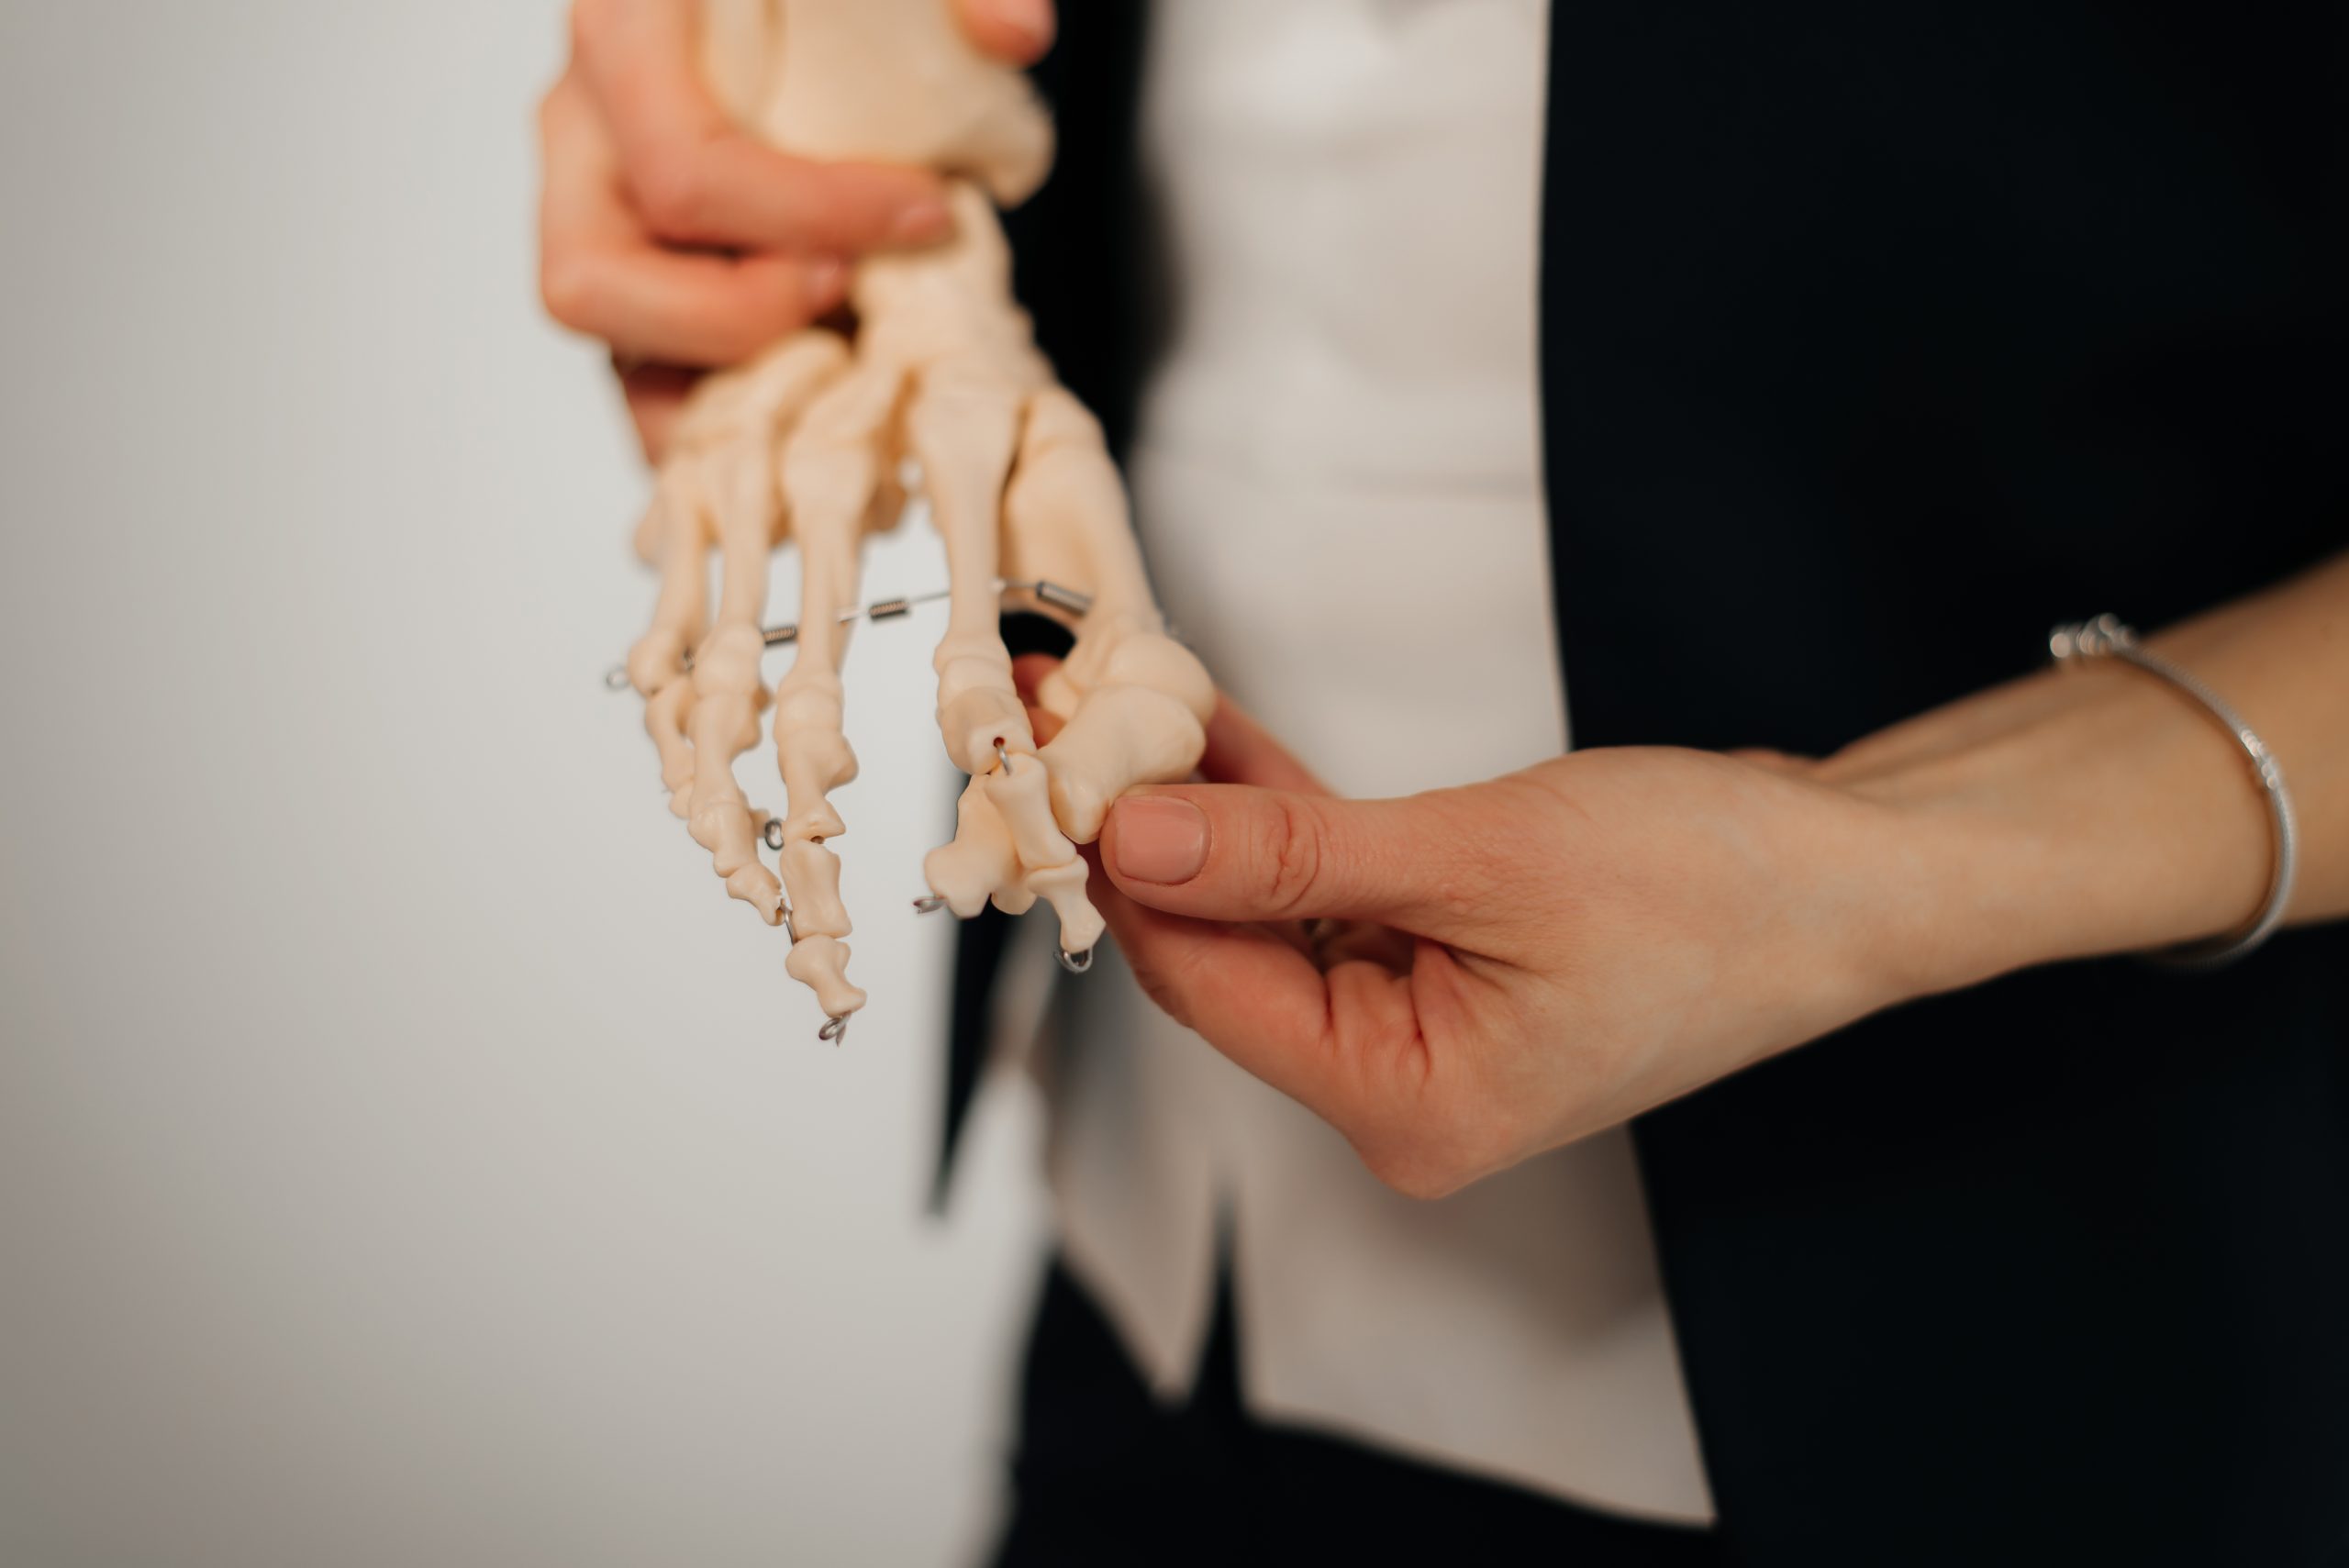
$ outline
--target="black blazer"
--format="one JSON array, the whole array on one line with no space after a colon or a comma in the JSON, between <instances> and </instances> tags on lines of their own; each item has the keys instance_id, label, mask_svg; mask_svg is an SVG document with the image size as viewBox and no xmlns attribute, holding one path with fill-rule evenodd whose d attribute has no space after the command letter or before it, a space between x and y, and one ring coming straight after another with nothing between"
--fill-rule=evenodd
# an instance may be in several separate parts
<instances>
[{"instance_id":1,"label":"black blazer","mask_svg":"<svg viewBox=\"0 0 2349 1568\"><path fill-rule=\"evenodd\" d=\"M2349 29L2338 6L2126 5L2088 0L1842 0L1756 7L1720 0L1560 0L1554 14L1541 305L1546 457L1563 655L1577 744L1768 745L1814 754L2032 666L2051 624L2107 609L2154 625L2257 587L2349 545ZM2349 1564L2349 927L2290 932L2234 970L2190 976L2125 960L2062 965L1892 1011L1715 1085L1635 1124L1662 1261L1723 1531L1740 1561L1759 1564ZM1074 0L1048 77L1066 142L1055 183L1015 221L1023 293L1062 371L1122 439L1164 304L1132 152L1141 19L1138 0ZM949 1140L972 1080L991 927L967 934Z\"/></svg>"}]
</instances>

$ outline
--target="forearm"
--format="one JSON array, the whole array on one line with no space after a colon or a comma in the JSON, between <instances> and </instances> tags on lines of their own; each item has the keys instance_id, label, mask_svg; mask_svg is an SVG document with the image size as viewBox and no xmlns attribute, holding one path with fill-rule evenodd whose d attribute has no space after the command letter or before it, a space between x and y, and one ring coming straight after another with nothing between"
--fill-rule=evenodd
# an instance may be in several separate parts
<instances>
[{"instance_id":1,"label":"forearm","mask_svg":"<svg viewBox=\"0 0 2349 1568\"><path fill-rule=\"evenodd\" d=\"M2244 753L2198 703L2145 672L2107 660L2083 669L2049 671L1957 703L1868 739L1821 764L1816 776L1887 808L1897 823L1880 929L1867 936L1904 994L1942 990L2025 965L2092 954L2161 948L2241 928L2266 897L2275 856L2268 817ZM2349 557L2343 557L2269 592L2228 605L2148 639L2147 647L2219 691L2265 740L2285 772L2301 827L2299 877L2288 917L2299 924L2349 915Z\"/></svg>"}]
</instances>

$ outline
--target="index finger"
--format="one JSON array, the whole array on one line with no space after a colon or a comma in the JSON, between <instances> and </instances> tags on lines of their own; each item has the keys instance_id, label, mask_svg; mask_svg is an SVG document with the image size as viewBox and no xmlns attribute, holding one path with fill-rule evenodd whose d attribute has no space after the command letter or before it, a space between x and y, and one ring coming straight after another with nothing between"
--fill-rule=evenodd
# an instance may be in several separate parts
<instances>
[{"instance_id":1,"label":"index finger","mask_svg":"<svg viewBox=\"0 0 2349 1568\"><path fill-rule=\"evenodd\" d=\"M1422 1098L1431 1071L1430 1043L1422 1025L1423 996L1447 959L1429 943L1400 971L1375 962L1339 962L1324 972L1311 958L1262 926L1220 924L1152 910L1097 881L1090 890L1130 967L1152 1001L1246 1071L1328 1120L1365 1153L1392 1139L1400 1114Z\"/></svg>"},{"instance_id":2,"label":"index finger","mask_svg":"<svg viewBox=\"0 0 2349 1568\"><path fill-rule=\"evenodd\" d=\"M836 305L844 289L845 271L830 259L764 254L736 256L679 250L657 245L646 236L617 187L612 148L577 78L566 75L540 106L545 168L541 199L541 290L550 312L562 324L607 341L626 357L701 365L733 363Z\"/></svg>"},{"instance_id":3,"label":"index finger","mask_svg":"<svg viewBox=\"0 0 2349 1568\"><path fill-rule=\"evenodd\" d=\"M938 177L925 171L869 163L822 163L789 157L738 128L720 108L701 72L696 48L697 10L691 0L582 0L574 14L574 60L614 138L630 196L650 228L671 243L771 250L856 253L885 247L926 244L946 238L953 224Z\"/></svg>"}]
</instances>

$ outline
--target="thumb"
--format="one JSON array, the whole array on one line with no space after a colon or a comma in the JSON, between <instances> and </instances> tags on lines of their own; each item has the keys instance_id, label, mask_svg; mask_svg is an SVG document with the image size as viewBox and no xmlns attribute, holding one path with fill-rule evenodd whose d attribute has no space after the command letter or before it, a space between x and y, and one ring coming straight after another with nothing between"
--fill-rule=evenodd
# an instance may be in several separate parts
<instances>
[{"instance_id":1,"label":"thumb","mask_svg":"<svg viewBox=\"0 0 2349 1568\"><path fill-rule=\"evenodd\" d=\"M1447 875L1448 847L1428 806L1419 800L1351 801L1295 792L1236 785L1201 784L1137 791L1120 798L1110 810L1100 842L1103 866L1118 888L1141 905L1179 915L1220 921L1279 921L1329 917L1378 921L1433 938L1458 920L1457 877Z\"/></svg>"}]
</instances>

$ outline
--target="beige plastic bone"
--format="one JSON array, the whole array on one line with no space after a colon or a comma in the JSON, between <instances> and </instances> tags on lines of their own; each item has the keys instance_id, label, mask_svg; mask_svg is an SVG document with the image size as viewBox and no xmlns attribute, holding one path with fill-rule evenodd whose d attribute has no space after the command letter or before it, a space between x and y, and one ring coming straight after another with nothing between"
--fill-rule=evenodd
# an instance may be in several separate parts
<instances>
[{"instance_id":1,"label":"beige plastic bone","mask_svg":"<svg viewBox=\"0 0 2349 1568\"><path fill-rule=\"evenodd\" d=\"M1097 838L1109 803L1130 786L1186 777L1200 756L1215 690L1197 661L1165 634L1130 529L1126 496L1097 421L1054 381L1011 294L1009 253L989 197L1014 204L1040 184L1052 161L1052 128L1021 76L980 56L958 31L944 0L705 0L705 60L720 97L739 121L790 152L818 158L921 163L951 174L957 237L932 250L868 257L854 274L854 339L818 329L796 334L741 368L706 379L682 414L637 545L662 573L652 625L628 661L673 802L731 893L793 934L786 967L840 1020L867 999L846 978L848 920L830 840L846 830L829 795L857 776L843 725L844 616L857 606L862 536L896 520L900 463L913 459L947 552L949 619L936 653L938 724L949 756L969 774L953 840L924 862L930 887L957 916L1051 904L1066 953L1087 952L1102 935L1076 846ZM1037 747L998 627L1000 577L1045 580L1094 595L1068 662L1040 695L1065 727L1049 746ZM793 665L770 695L760 674L769 552L787 536L800 546L803 584ZM734 783L733 760L755 740L757 713L769 703L785 811L772 822ZM706 582L713 546L721 586L713 618ZM779 843L780 876L759 859L761 840Z\"/></svg>"}]
</instances>

